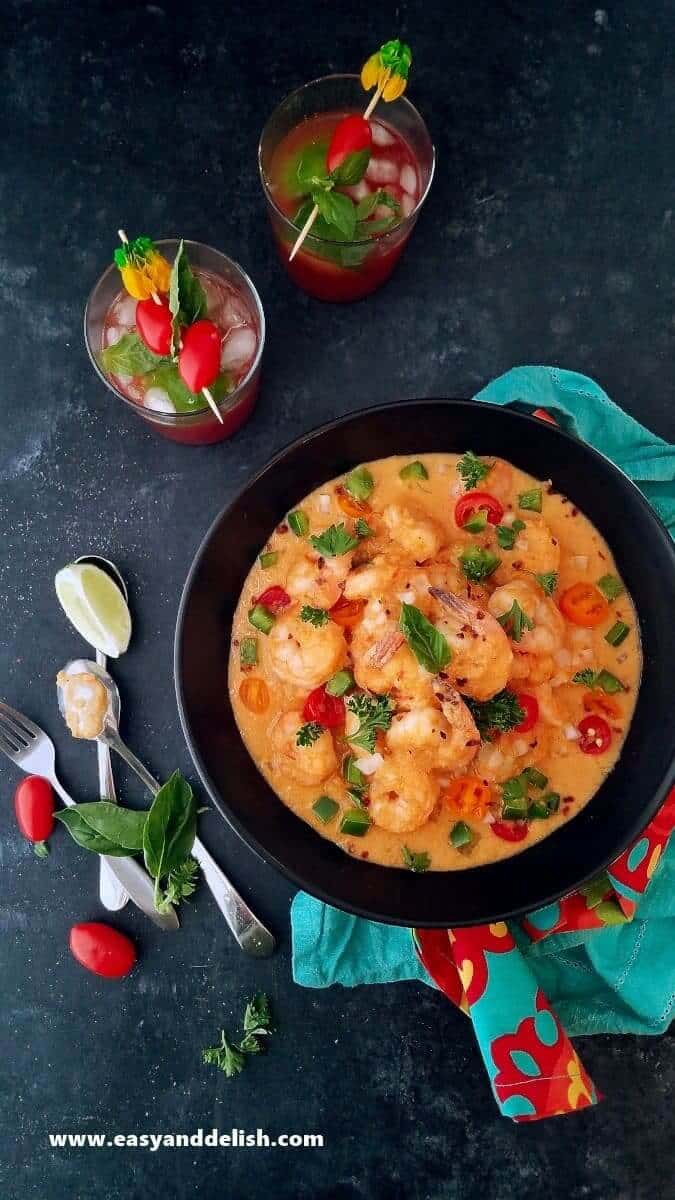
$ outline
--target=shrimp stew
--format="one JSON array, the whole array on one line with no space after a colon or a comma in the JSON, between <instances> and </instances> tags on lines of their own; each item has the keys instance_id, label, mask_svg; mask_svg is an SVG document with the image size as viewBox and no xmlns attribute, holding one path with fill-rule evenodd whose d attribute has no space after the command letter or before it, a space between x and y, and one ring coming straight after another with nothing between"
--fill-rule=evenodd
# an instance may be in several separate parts
<instances>
[{"instance_id":1,"label":"shrimp stew","mask_svg":"<svg viewBox=\"0 0 675 1200\"><path fill-rule=\"evenodd\" d=\"M635 608L617 573L610 548L573 501L506 462L465 455L429 454L416 460L393 457L364 464L307 496L274 530L247 578L233 622L229 679L231 701L240 732L257 766L280 799L319 833L359 859L418 871L463 869L511 856L545 837L586 805L617 761L634 710L641 672L640 634Z\"/></svg>"}]
</instances>

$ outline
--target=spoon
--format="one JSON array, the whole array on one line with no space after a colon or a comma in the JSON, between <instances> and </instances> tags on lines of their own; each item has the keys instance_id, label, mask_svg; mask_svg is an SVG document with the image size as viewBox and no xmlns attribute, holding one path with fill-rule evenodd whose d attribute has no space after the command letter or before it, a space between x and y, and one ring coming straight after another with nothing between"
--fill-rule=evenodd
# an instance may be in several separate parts
<instances>
[{"instance_id":1,"label":"spoon","mask_svg":"<svg viewBox=\"0 0 675 1200\"><path fill-rule=\"evenodd\" d=\"M101 902L109 911L118 911L126 905L129 897L123 886L110 870L103 857L100 862L99 879L99 894ZM116 794L109 747L102 742L96 742L100 798L116 802ZM82 555L75 562L92 564L106 573L120 590L126 602L128 602L128 592L125 581L118 569L111 561L99 555ZM95 646L96 656L96 663L105 670L107 666L106 655Z\"/></svg>"},{"instance_id":2,"label":"spoon","mask_svg":"<svg viewBox=\"0 0 675 1200\"><path fill-rule=\"evenodd\" d=\"M275 948L275 941L272 935L255 916L200 840L195 838L192 854L199 864L207 884L232 933L241 949L251 956L261 958L270 956ZM160 785L122 739L118 729L120 701L117 685L108 672L90 660L74 660L65 665L64 674L90 673L99 680L107 692L108 706L97 739L118 753L138 776L153 796L159 791ZM62 688L57 685L59 706L65 718L65 712Z\"/></svg>"}]
</instances>

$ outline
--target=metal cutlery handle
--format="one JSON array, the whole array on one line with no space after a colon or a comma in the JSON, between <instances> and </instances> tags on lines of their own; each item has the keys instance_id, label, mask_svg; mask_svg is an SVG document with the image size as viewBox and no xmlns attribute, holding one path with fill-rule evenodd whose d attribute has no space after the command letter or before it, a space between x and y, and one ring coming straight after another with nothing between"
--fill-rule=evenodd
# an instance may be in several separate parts
<instances>
[{"instance_id":1,"label":"metal cutlery handle","mask_svg":"<svg viewBox=\"0 0 675 1200\"><path fill-rule=\"evenodd\" d=\"M110 869L106 859L101 857L99 871L99 897L104 906L110 911L119 911L125 906L129 898L128 893L117 876ZM107 745L97 741L96 745L100 800L105 799L116 803L116 796L110 751ZM104 670L107 665L106 656L101 651L96 650L96 661Z\"/></svg>"}]
</instances>

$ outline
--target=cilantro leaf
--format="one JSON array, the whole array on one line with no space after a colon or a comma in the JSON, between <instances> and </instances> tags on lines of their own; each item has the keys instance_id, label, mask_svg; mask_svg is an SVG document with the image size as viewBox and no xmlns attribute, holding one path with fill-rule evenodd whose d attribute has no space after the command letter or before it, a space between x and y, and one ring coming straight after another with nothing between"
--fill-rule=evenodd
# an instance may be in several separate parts
<instances>
[{"instance_id":1,"label":"cilantro leaf","mask_svg":"<svg viewBox=\"0 0 675 1200\"><path fill-rule=\"evenodd\" d=\"M324 731L324 727L317 722L308 722L299 728L296 735L296 743L298 747L309 747L314 744Z\"/></svg>"},{"instance_id":2,"label":"cilantro leaf","mask_svg":"<svg viewBox=\"0 0 675 1200\"><path fill-rule=\"evenodd\" d=\"M239 1044L235 1043L221 1029L221 1042L219 1046L208 1048L202 1051L202 1059L205 1064L215 1065L229 1078L241 1073L246 1063L246 1055L262 1053L263 1047L262 1040L273 1032L269 1002L268 997L263 993L258 993L246 1006L243 1022L244 1036Z\"/></svg>"},{"instance_id":3,"label":"cilantro leaf","mask_svg":"<svg viewBox=\"0 0 675 1200\"><path fill-rule=\"evenodd\" d=\"M515 598L510 609L498 617L498 621L513 641L520 642L524 631L534 629L534 623L517 601Z\"/></svg>"},{"instance_id":4,"label":"cilantro leaf","mask_svg":"<svg viewBox=\"0 0 675 1200\"><path fill-rule=\"evenodd\" d=\"M365 539L374 535L374 531L368 524L364 518L359 517L356 522L355 527L357 536L361 539Z\"/></svg>"},{"instance_id":5,"label":"cilantro leaf","mask_svg":"<svg viewBox=\"0 0 675 1200\"><path fill-rule=\"evenodd\" d=\"M451 650L445 637L424 615L418 608L410 604L402 603L399 626L407 642L421 666L433 674L437 674L447 666L451 658Z\"/></svg>"},{"instance_id":6,"label":"cilantro leaf","mask_svg":"<svg viewBox=\"0 0 675 1200\"><path fill-rule=\"evenodd\" d=\"M257 993L247 1004L244 1016L244 1033L249 1034L254 1034L258 1036L269 1036L272 1031L272 1024L269 999L264 993Z\"/></svg>"},{"instance_id":7,"label":"cilantro leaf","mask_svg":"<svg viewBox=\"0 0 675 1200\"><path fill-rule=\"evenodd\" d=\"M164 361L161 357L151 352L141 340L136 332L129 332L121 337L118 342L105 348L100 356L102 366L108 373L118 375L127 375L135 377L147 373Z\"/></svg>"},{"instance_id":8,"label":"cilantro leaf","mask_svg":"<svg viewBox=\"0 0 675 1200\"><path fill-rule=\"evenodd\" d=\"M487 477L495 463L488 463L481 459L469 450L464 455L457 465L457 470L464 483L465 490L470 490L476 488L478 484Z\"/></svg>"},{"instance_id":9,"label":"cilantro leaf","mask_svg":"<svg viewBox=\"0 0 675 1200\"><path fill-rule=\"evenodd\" d=\"M303 622L310 623L315 627L321 627L328 623L330 619L328 611L323 608L304 605L300 611L300 618Z\"/></svg>"},{"instance_id":10,"label":"cilantro leaf","mask_svg":"<svg viewBox=\"0 0 675 1200\"><path fill-rule=\"evenodd\" d=\"M515 543L518 533L525 529L525 523L519 519L515 519L511 526L497 525L495 530L498 544L502 549L510 550L514 548Z\"/></svg>"},{"instance_id":11,"label":"cilantro leaf","mask_svg":"<svg viewBox=\"0 0 675 1200\"><path fill-rule=\"evenodd\" d=\"M597 673L591 668L587 668L576 673L572 678L572 682L582 684L590 688L594 687L597 675Z\"/></svg>"},{"instance_id":12,"label":"cilantro leaf","mask_svg":"<svg viewBox=\"0 0 675 1200\"><path fill-rule=\"evenodd\" d=\"M421 873L425 872L429 869L431 862L430 856L427 851L417 852L413 852L405 845L403 845L402 852L403 866L416 873Z\"/></svg>"},{"instance_id":13,"label":"cilantro leaf","mask_svg":"<svg viewBox=\"0 0 675 1200\"><path fill-rule=\"evenodd\" d=\"M492 740L493 732L509 732L523 722L525 718L525 713L518 701L516 694L508 689L504 689L488 701L481 702L465 696L464 700L472 715L483 740Z\"/></svg>"},{"instance_id":14,"label":"cilantro leaf","mask_svg":"<svg viewBox=\"0 0 675 1200\"><path fill-rule=\"evenodd\" d=\"M387 731L390 727L394 712L394 707L388 695L368 695L360 693L350 697L347 703L348 709L358 718L360 723L356 733L347 736L347 740L353 745L362 748L368 753L374 753L377 730Z\"/></svg>"},{"instance_id":15,"label":"cilantro leaf","mask_svg":"<svg viewBox=\"0 0 675 1200\"><path fill-rule=\"evenodd\" d=\"M540 585L547 596L551 596L557 587L558 579L558 574L552 571L539 574L535 574L535 578Z\"/></svg>"},{"instance_id":16,"label":"cilantro leaf","mask_svg":"<svg viewBox=\"0 0 675 1200\"><path fill-rule=\"evenodd\" d=\"M220 1046L207 1048L202 1051L202 1059L205 1064L216 1065L229 1079L242 1072L245 1064L245 1055L236 1044L229 1040L224 1030L221 1030L221 1041Z\"/></svg>"},{"instance_id":17,"label":"cilantro leaf","mask_svg":"<svg viewBox=\"0 0 675 1200\"><path fill-rule=\"evenodd\" d=\"M310 538L311 544L318 553L326 557L336 557L344 554L358 546L358 538L353 537L346 529L344 522L337 525L331 525L318 536L314 535Z\"/></svg>"},{"instance_id":18,"label":"cilantro leaf","mask_svg":"<svg viewBox=\"0 0 675 1200\"><path fill-rule=\"evenodd\" d=\"M461 554L459 560L461 569L466 578L473 582L479 582L493 574L499 565L501 560L497 555L476 545L472 545L466 548Z\"/></svg>"}]
</instances>

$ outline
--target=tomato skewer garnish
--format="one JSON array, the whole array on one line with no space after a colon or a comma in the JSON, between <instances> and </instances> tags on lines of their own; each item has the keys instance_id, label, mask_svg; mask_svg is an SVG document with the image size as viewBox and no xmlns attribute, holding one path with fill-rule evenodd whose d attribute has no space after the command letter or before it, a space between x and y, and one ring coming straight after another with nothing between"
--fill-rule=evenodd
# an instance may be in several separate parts
<instances>
[{"instance_id":1,"label":"tomato skewer garnish","mask_svg":"<svg viewBox=\"0 0 675 1200\"><path fill-rule=\"evenodd\" d=\"M265 590L254 602L276 613L287 607L291 604L291 596L279 585L272 585Z\"/></svg>"},{"instance_id":2,"label":"tomato skewer garnish","mask_svg":"<svg viewBox=\"0 0 675 1200\"><path fill-rule=\"evenodd\" d=\"M575 624L582 627L595 627L605 620L609 612L609 605L606 599L595 585L583 581L579 581L564 591L560 598L559 605L561 611L565 617Z\"/></svg>"},{"instance_id":3,"label":"tomato skewer garnish","mask_svg":"<svg viewBox=\"0 0 675 1200\"><path fill-rule=\"evenodd\" d=\"M504 514L504 507L497 498L486 492L478 491L469 491L460 497L455 507L455 522L461 529L473 515L480 511L484 511L488 522L493 525L499 524Z\"/></svg>"},{"instance_id":4,"label":"tomato skewer garnish","mask_svg":"<svg viewBox=\"0 0 675 1200\"><path fill-rule=\"evenodd\" d=\"M167 302L161 298L159 304L150 298L138 302L136 309L136 328L141 339L152 352L162 357L169 356L171 352L172 326L172 316Z\"/></svg>"},{"instance_id":5,"label":"tomato skewer garnish","mask_svg":"<svg viewBox=\"0 0 675 1200\"><path fill-rule=\"evenodd\" d=\"M582 719L577 726L580 736L578 745L582 752L592 755L603 754L609 747L612 740L612 731L606 720L599 715L593 714Z\"/></svg>"},{"instance_id":6,"label":"tomato skewer garnish","mask_svg":"<svg viewBox=\"0 0 675 1200\"><path fill-rule=\"evenodd\" d=\"M526 693L517 693L517 700L520 707L525 713L523 720L514 729L514 733L522 733L529 732L535 725L539 717L539 706L536 698Z\"/></svg>"},{"instance_id":7,"label":"tomato skewer garnish","mask_svg":"<svg viewBox=\"0 0 675 1200\"><path fill-rule=\"evenodd\" d=\"M521 841L527 836L528 826L525 821L519 822L513 822L495 821L489 827L493 834L503 840L510 842L517 842Z\"/></svg>"},{"instance_id":8,"label":"tomato skewer garnish","mask_svg":"<svg viewBox=\"0 0 675 1200\"><path fill-rule=\"evenodd\" d=\"M54 793L48 780L38 776L28 776L19 783L14 795L15 814L20 831L27 840L33 843L34 852L38 857L45 858L49 852L47 841L53 831L54 825Z\"/></svg>"},{"instance_id":9,"label":"tomato skewer garnish","mask_svg":"<svg viewBox=\"0 0 675 1200\"><path fill-rule=\"evenodd\" d=\"M210 387L215 381L220 371L221 337L218 327L211 321L204 318L187 327L182 334L182 344L178 358L178 367L181 378L190 391L197 394Z\"/></svg>"},{"instance_id":10,"label":"tomato skewer garnish","mask_svg":"<svg viewBox=\"0 0 675 1200\"><path fill-rule=\"evenodd\" d=\"M99 922L89 922L72 926L70 934L70 949L76 960L84 967L93 973L108 978L119 978L128 974L136 961L136 950L133 942L127 936L107 925Z\"/></svg>"},{"instance_id":11,"label":"tomato skewer garnish","mask_svg":"<svg viewBox=\"0 0 675 1200\"><path fill-rule=\"evenodd\" d=\"M352 114L342 119L335 128L329 144L326 162L328 171L332 172L338 169L349 155L366 150L370 151L372 146L372 134L369 122L362 115Z\"/></svg>"},{"instance_id":12,"label":"tomato skewer garnish","mask_svg":"<svg viewBox=\"0 0 675 1200\"><path fill-rule=\"evenodd\" d=\"M330 695L326 690L325 685L321 685L310 693L305 702L303 709L303 716L306 722L315 722L328 729L337 728L345 723L345 709L344 702L341 698Z\"/></svg>"}]
</instances>

